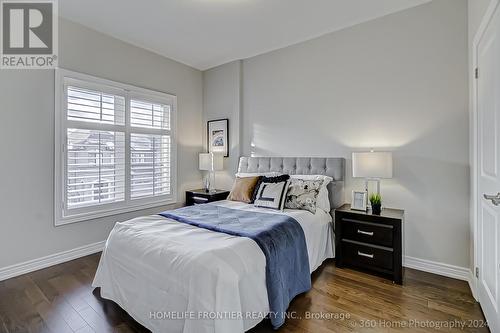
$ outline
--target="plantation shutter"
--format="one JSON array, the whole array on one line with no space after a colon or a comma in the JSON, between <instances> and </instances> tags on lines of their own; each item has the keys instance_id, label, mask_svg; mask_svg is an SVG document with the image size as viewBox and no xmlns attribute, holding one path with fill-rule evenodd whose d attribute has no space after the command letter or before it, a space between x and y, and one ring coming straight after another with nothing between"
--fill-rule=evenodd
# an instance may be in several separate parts
<instances>
[{"instance_id":1,"label":"plantation shutter","mask_svg":"<svg viewBox=\"0 0 500 333\"><path fill-rule=\"evenodd\" d=\"M93 89L82 86L66 85L65 89L66 99L66 119L67 123L66 136L66 160L65 179L66 189L65 202L67 210L83 207L101 205L125 200L125 95L115 92Z\"/></svg>"},{"instance_id":2,"label":"plantation shutter","mask_svg":"<svg viewBox=\"0 0 500 333\"><path fill-rule=\"evenodd\" d=\"M171 132L170 119L171 105L163 104L145 100L131 99L130 106L131 106L130 119L132 133L130 142L131 158L130 190L132 199L140 198L146 196L154 196L167 195L171 194ZM138 129L142 133L136 133Z\"/></svg>"}]
</instances>

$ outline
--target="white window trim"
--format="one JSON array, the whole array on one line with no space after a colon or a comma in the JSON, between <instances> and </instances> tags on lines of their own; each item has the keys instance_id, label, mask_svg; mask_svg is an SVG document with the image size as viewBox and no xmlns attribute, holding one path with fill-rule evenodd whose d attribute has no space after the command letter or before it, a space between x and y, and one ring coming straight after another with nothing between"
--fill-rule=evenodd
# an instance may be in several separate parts
<instances>
[{"instance_id":1,"label":"white window trim","mask_svg":"<svg viewBox=\"0 0 500 333\"><path fill-rule=\"evenodd\" d=\"M177 97L174 95L137 87L72 71L58 68L55 72L55 168L54 176L55 186L54 194L55 226L57 226L130 212L178 203L177 187ZM65 192L65 167L64 149L66 141L66 133L62 130L66 128L65 99L65 83L67 79L81 81L90 84L104 85L114 89L119 89L125 91L126 97L126 111L131 97L144 97L158 101L171 101L172 108L170 116L171 154L171 194L167 195L131 200L127 194L123 202L93 206L93 212L83 212L69 215L65 214L64 198ZM126 185L130 180L130 151L126 149L125 159ZM131 133L130 122L130 113L126 112L125 134L127 143L127 136ZM156 130L150 129L146 130L134 127L133 133L151 133Z\"/></svg>"}]
</instances>

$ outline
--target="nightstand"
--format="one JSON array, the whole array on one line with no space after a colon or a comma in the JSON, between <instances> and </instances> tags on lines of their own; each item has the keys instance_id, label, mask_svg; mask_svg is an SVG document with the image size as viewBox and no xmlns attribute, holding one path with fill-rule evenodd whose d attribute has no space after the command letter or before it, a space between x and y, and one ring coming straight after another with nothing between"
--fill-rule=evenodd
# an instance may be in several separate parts
<instances>
[{"instance_id":1,"label":"nightstand","mask_svg":"<svg viewBox=\"0 0 500 333\"><path fill-rule=\"evenodd\" d=\"M366 212L351 210L349 203L335 210L336 259L336 267L350 266L364 270L375 272L389 278L398 284L402 284L403 277L402 262L403 249L402 245L403 235L404 210L390 209L386 208L382 210L381 215L373 215L370 211Z\"/></svg>"},{"instance_id":2,"label":"nightstand","mask_svg":"<svg viewBox=\"0 0 500 333\"><path fill-rule=\"evenodd\" d=\"M186 205L188 206L222 200L226 199L230 192L226 190L217 190L211 193L207 192L203 189L192 190L186 191Z\"/></svg>"}]
</instances>

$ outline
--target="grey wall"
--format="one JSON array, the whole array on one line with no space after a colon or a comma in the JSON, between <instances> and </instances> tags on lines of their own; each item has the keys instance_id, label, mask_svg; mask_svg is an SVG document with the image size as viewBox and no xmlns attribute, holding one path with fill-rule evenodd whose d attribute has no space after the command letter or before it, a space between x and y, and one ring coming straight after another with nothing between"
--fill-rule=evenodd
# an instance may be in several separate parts
<instances>
[{"instance_id":1,"label":"grey wall","mask_svg":"<svg viewBox=\"0 0 500 333\"><path fill-rule=\"evenodd\" d=\"M430 3L266 54L243 60L241 76L241 151L242 155L269 156L343 156L349 159L351 151L373 147L394 151L394 179L381 182L385 206L406 209L405 235L406 255L463 267L469 267L469 177L467 41L467 0L437 0ZM226 83L237 81L229 68L224 65L210 71L204 78L205 99L217 100L219 94L227 99ZM352 180L349 160L347 171L347 192L364 187L361 180ZM211 118L217 111L217 117L221 117L220 111L205 103L205 118ZM213 74L227 75L226 80Z\"/></svg>"},{"instance_id":2,"label":"grey wall","mask_svg":"<svg viewBox=\"0 0 500 333\"><path fill-rule=\"evenodd\" d=\"M44 70L0 70L0 140L2 183L0 187L0 210L2 214L0 220L0 268L96 242L105 240L115 222L166 209L165 207L63 226L54 227L54 184L54 71ZM184 200L184 189L201 186L196 154L202 150L202 72L62 19L59 32L60 44L60 67L142 87L175 94L178 98L178 190L180 201Z\"/></svg>"},{"instance_id":3,"label":"grey wall","mask_svg":"<svg viewBox=\"0 0 500 333\"><path fill-rule=\"evenodd\" d=\"M491 1L492 0L468 0L468 22L469 36L469 40L471 43L478 29L482 19Z\"/></svg>"},{"instance_id":4,"label":"grey wall","mask_svg":"<svg viewBox=\"0 0 500 333\"><path fill-rule=\"evenodd\" d=\"M241 152L240 137L241 132L240 129L241 123L240 119L241 103L241 61L235 61L203 72L203 81L204 85L203 98L204 119L204 123L209 120L213 120L226 118L229 119L229 142L230 146L229 157L224 159L224 170L216 173L216 188L230 189L232 184L234 173L238 165L238 158ZM206 141L207 137L205 125L204 137L204 149L207 150Z\"/></svg>"}]
</instances>

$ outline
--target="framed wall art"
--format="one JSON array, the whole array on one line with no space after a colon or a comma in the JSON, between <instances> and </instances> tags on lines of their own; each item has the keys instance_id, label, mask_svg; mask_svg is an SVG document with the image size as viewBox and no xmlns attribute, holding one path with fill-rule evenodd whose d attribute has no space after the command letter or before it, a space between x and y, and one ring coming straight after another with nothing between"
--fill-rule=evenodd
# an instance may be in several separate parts
<instances>
[{"instance_id":1,"label":"framed wall art","mask_svg":"<svg viewBox=\"0 0 500 333\"><path fill-rule=\"evenodd\" d=\"M207 122L207 151L215 153L222 153L225 157L229 157L229 132L228 134L229 126L229 119L219 119L217 120L211 120Z\"/></svg>"}]
</instances>

